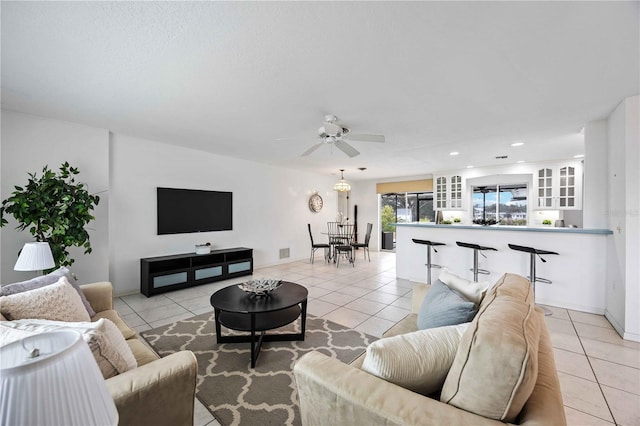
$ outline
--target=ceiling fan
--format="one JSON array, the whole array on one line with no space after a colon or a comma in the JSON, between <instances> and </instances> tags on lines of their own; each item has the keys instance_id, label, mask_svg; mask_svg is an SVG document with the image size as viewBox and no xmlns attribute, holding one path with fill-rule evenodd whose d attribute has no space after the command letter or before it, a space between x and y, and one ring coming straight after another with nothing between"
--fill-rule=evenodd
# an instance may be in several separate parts
<instances>
[{"instance_id":1,"label":"ceiling fan","mask_svg":"<svg viewBox=\"0 0 640 426\"><path fill-rule=\"evenodd\" d=\"M323 145L334 145L350 157L355 157L361 153L346 142L349 141L372 142L384 143L386 138L382 135L368 134L356 134L350 133L350 129L339 123L336 115L326 115L324 124L318 130L318 136L320 141L304 152L301 156L308 156Z\"/></svg>"}]
</instances>

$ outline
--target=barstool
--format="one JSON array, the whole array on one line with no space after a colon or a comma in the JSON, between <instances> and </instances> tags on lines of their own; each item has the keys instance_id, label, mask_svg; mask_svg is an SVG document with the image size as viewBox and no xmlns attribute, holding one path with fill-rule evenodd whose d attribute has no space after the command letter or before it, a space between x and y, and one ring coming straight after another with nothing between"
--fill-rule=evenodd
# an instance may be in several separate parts
<instances>
[{"instance_id":1,"label":"barstool","mask_svg":"<svg viewBox=\"0 0 640 426\"><path fill-rule=\"evenodd\" d=\"M474 250L474 264L472 269L474 276L474 282L478 282L478 274L482 274L487 275L491 273L487 270L481 269L478 268L478 252L485 258L487 257L481 252L487 250L497 251L497 249L491 247L481 246L477 244L461 242L457 240L456 244L461 247L470 248Z\"/></svg>"},{"instance_id":2,"label":"barstool","mask_svg":"<svg viewBox=\"0 0 640 426\"><path fill-rule=\"evenodd\" d=\"M427 263L425 264L427 267L427 284L431 285L431 267L438 268L442 266L431 263L431 251L432 247L437 246L445 245L444 243L434 242L428 240L412 239L413 242L417 244L422 244L427 246ZM433 248L433 251L437 253L437 249Z\"/></svg>"},{"instance_id":3,"label":"barstool","mask_svg":"<svg viewBox=\"0 0 640 426\"><path fill-rule=\"evenodd\" d=\"M531 247L521 246L513 244L508 244L509 248L513 250L525 252L530 254L530 274L529 278L532 284L533 288L534 296L535 301L535 283L540 282L548 284L553 283L550 280L536 276L536 255L541 259L543 263L547 263L545 259L540 256L543 255L549 254L554 255L559 255L559 253L545 250L536 249ZM545 317L553 314L549 309L542 307L544 311Z\"/></svg>"}]
</instances>

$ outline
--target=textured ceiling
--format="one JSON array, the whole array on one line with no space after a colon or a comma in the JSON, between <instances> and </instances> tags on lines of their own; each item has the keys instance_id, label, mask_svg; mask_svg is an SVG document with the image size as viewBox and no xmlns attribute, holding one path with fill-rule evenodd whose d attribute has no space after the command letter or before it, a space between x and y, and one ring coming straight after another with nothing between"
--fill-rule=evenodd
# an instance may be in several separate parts
<instances>
[{"instance_id":1,"label":"textured ceiling","mask_svg":"<svg viewBox=\"0 0 640 426\"><path fill-rule=\"evenodd\" d=\"M578 132L586 122L606 117L623 98L639 93L639 2L12 2L2 1L2 107L9 109L87 124L116 132L241 158L331 174L344 167L351 179L419 175L449 169L509 162L567 158L583 152L583 138ZM352 159L327 145L305 159L298 156L317 141L316 136L325 114L335 114L355 133L383 133L386 144L352 142L362 154ZM518 140L526 144L520 148L509 146ZM366 172L354 174L357 167L368 167ZM509 155L507 160L495 160L496 155Z\"/></svg>"}]
</instances>

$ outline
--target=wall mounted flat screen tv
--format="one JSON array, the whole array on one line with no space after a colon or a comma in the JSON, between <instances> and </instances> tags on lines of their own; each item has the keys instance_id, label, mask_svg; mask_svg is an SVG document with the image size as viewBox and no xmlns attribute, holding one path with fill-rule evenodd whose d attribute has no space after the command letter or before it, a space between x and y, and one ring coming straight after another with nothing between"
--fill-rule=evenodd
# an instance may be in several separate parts
<instances>
[{"instance_id":1,"label":"wall mounted flat screen tv","mask_svg":"<svg viewBox=\"0 0 640 426\"><path fill-rule=\"evenodd\" d=\"M228 192L167 188L157 187L157 213L158 235L217 231L232 230L232 193Z\"/></svg>"}]
</instances>

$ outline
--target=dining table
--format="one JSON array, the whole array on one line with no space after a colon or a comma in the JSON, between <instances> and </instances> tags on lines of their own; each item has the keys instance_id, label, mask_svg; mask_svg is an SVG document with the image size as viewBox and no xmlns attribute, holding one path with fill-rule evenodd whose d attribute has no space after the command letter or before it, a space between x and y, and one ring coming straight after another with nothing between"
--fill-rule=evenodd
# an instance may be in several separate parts
<instances>
[{"instance_id":1,"label":"dining table","mask_svg":"<svg viewBox=\"0 0 640 426\"><path fill-rule=\"evenodd\" d=\"M327 232L320 233L328 236L329 250L329 259L335 263L337 260L336 246L350 246L353 241L353 237L355 228L355 224L349 224L337 222L327 222ZM350 262L352 262L353 256L353 248L349 257Z\"/></svg>"}]
</instances>

